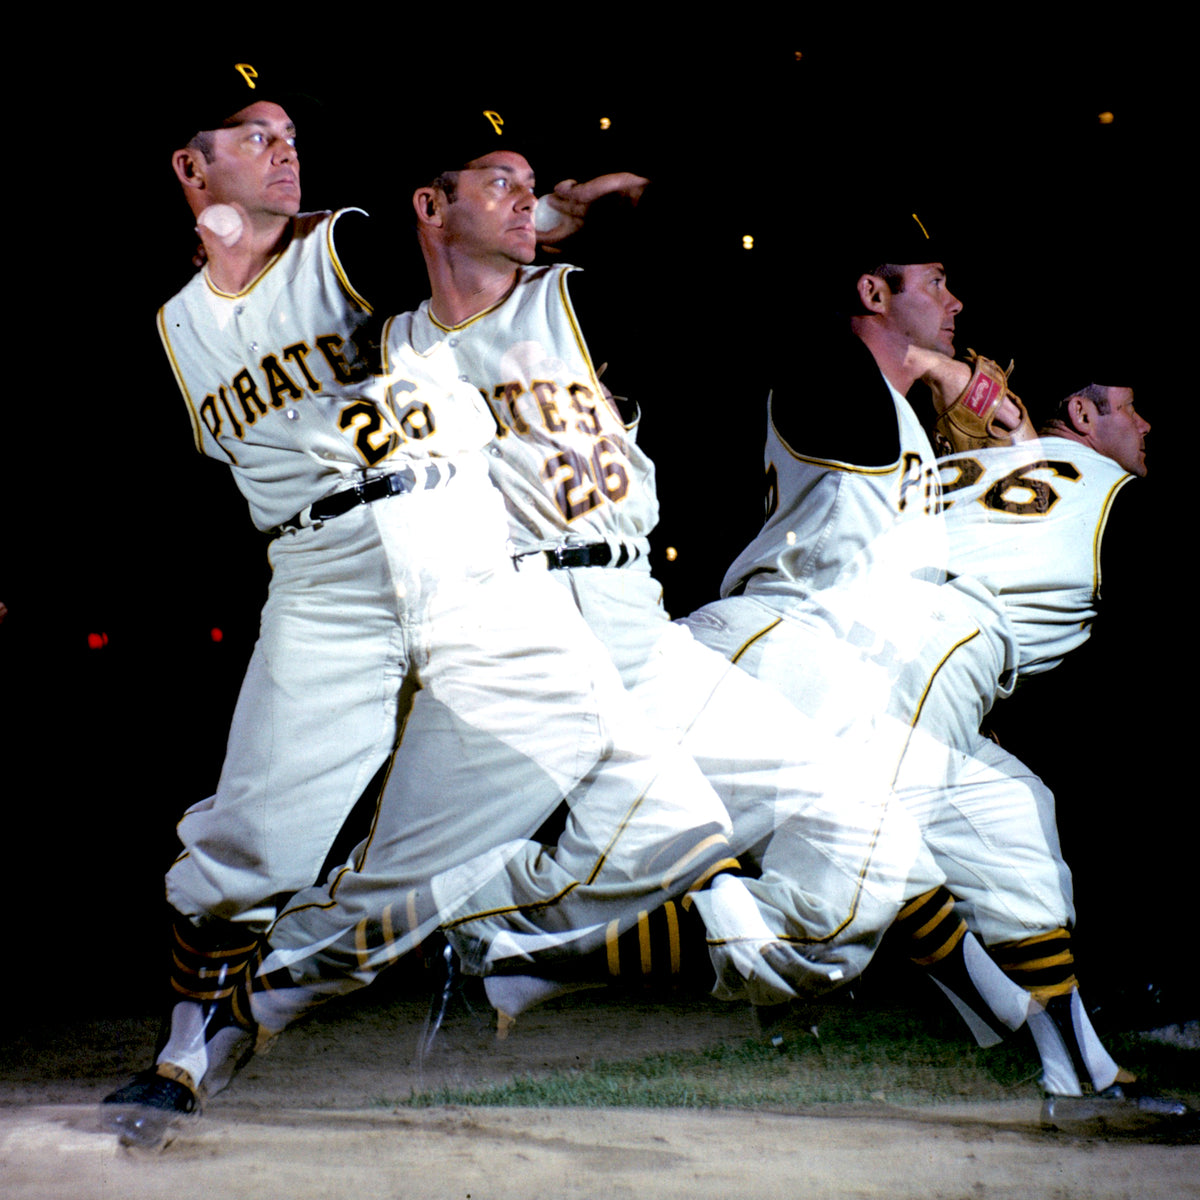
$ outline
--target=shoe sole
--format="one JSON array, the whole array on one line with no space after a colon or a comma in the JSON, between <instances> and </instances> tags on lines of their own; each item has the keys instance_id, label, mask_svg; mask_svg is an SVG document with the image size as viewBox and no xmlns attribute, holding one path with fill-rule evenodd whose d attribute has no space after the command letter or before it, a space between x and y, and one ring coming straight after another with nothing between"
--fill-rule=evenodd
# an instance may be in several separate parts
<instances>
[{"instance_id":1,"label":"shoe sole","mask_svg":"<svg viewBox=\"0 0 1200 1200\"><path fill-rule=\"evenodd\" d=\"M104 1129L117 1135L119 1143L124 1146L144 1150L161 1149L172 1142L181 1126L196 1119L197 1113L186 1113L144 1105L132 1104L128 1105L101 1105L100 1121Z\"/></svg>"}]
</instances>

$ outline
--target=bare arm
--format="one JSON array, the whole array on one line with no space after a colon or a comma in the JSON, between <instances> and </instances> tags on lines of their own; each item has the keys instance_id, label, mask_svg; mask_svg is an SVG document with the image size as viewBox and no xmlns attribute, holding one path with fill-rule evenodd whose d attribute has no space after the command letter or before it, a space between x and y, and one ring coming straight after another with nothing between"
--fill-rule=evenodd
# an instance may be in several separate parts
<instances>
[{"instance_id":1,"label":"bare arm","mask_svg":"<svg viewBox=\"0 0 1200 1200\"><path fill-rule=\"evenodd\" d=\"M623 196L631 205L637 206L650 180L626 171L602 175L582 183L569 179L558 183L551 194L539 200L535 218L540 243L550 245L563 241L581 228L591 205L604 196L613 195Z\"/></svg>"},{"instance_id":2,"label":"bare arm","mask_svg":"<svg viewBox=\"0 0 1200 1200\"><path fill-rule=\"evenodd\" d=\"M919 377L931 388L935 410L939 416L962 396L973 374L972 368L966 363L958 361L936 351L910 346L906 358L906 365L911 364ZM1008 431L1016 430L1022 423L1022 413L1007 395L998 406L994 420L995 424Z\"/></svg>"}]
</instances>

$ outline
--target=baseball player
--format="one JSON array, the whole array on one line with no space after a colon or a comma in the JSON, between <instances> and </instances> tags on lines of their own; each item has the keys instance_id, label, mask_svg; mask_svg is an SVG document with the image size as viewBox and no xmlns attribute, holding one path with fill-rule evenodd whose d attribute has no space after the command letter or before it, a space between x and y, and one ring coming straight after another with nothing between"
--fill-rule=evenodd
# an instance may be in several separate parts
<instances>
[{"instance_id":1,"label":"baseball player","mask_svg":"<svg viewBox=\"0 0 1200 1200\"><path fill-rule=\"evenodd\" d=\"M995 700L1010 694L1017 672L1030 677L1051 670L1089 638L1099 602L1101 545L1112 504L1131 479L1146 474L1144 438L1150 427L1135 410L1132 388L1089 384L1063 398L1037 438L1013 445L974 447L941 459L952 588L969 593L979 616L980 638L947 657L938 671L921 681L924 702L911 718L915 728L970 754L989 744L977 728ZM1045 1010L1033 1012L1029 1024L1046 1063L1044 1121L1062 1127L1099 1116L1112 1122L1114 1109L1127 1109L1129 1117L1179 1117L1186 1111L1176 1102L1136 1093L1132 1077L1119 1070L1097 1046L1082 1004L1074 974L1070 932L1066 925L1035 936L993 946L992 952L1010 975L1029 989ZM975 652L988 636L1012 646L1012 668L998 679L989 672L995 658ZM1051 828L1056 820L1048 792L1044 794L1040 819ZM965 387L970 368L957 362L946 372ZM1071 1042L1071 1032L1079 1034L1080 1051ZM1094 1094L1084 1096L1080 1076Z\"/></svg>"},{"instance_id":2,"label":"baseball player","mask_svg":"<svg viewBox=\"0 0 1200 1200\"><path fill-rule=\"evenodd\" d=\"M1038 439L1012 447L988 447L950 455L940 460L952 573L979 579L999 598L1016 635L1020 675L1038 675L1053 668L1089 638L1100 600L1100 550L1110 511L1121 490L1135 477L1146 476L1145 438L1151 427L1136 411L1132 388L1090 383L1064 398L1040 429Z\"/></svg>"},{"instance_id":3,"label":"baseball player","mask_svg":"<svg viewBox=\"0 0 1200 1200\"><path fill-rule=\"evenodd\" d=\"M195 107L179 125L195 132L172 161L206 244L208 266L159 312L159 332L188 408L198 450L230 465L257 527L269 536L273 573L259 638L239 697L217 793L187 811L178 827L183 850L167 875L167 896L175 915L170 1015L154 1066L105 1099L101 1117L128 1142L156 1145L173 1122L226 1082L260 1030L274 1031L323 992L288 964L312 961L309 924L288 922L283 899L314 882L335 836L360 794L385 767L406 781L377 807L369 837L328 883L321 912L331 941L371 911L397 956L521 856L526 902L552 908L571 932L636 919L637 913L720 878L722 897L709 906L720 931L734 937L752 900L723 870L730 864L728 816L691 761L642 722L605 655L563 593L543 577L518 575L508 554L506 518L483 457L494 423L476 390L456 379L447 350L416 353L395 321L373 335L371 305L355 288L337 249L341 222L362 219L352 212L301 214L295 125L253 66L241 63L210 81L189 73ZM356 883L381 877L412 880L420 901L392 921L393 891L368 897ZM526 840L566 794L572 803L565 832L552 856ZM463 793L442 791L424 768L458 760L468 765L477 784Z\"/></svg>"},{"instance_id":4,"label":"baseball player","mask_svg":"<svg viewBox=\"0 0 1200 1200\"><path fill-rule=\"evenodd\" d=\"M920 377L929 381L946 409L973 399L958 372L973 373L952 360L955 318L961 309L923 228L913 217L871 245L862 235L850 338L822 344L829 369L809 381L821 405L776 389L772 396L767 441L768 516L763 529L726 575L722 600L687 619L696 636L783 690L796 705L894 765L896 794L917 818L954 895L964 902L972 925L994 956L1037 999L1030 1025L1042 1057L1050 1117L1056 1097L1080 1096L1085 1086L1101 1093L1124 1078L1091 1029L1074 986L1067 928L1073 919L1069 876L1058 845L1051 794L1027 768L979 735L977 709L962 718L951 701L982 691L989 697L1010 686L1019 653L1011 628L992 619L997 599L980 581L965 576L943 587L948 548L933 450L904 395ZM969 1012L942 971L941 960L956 953L929 904L911 904L901 914L896 929L913 939L913 960L928 967L979 1036L999 1027L982 1011ZM937 708L945 722L928 734L923 727L937 678L960 659L966 663L953 696ZM1000 435L1011 441L1033 434L1020 405L1005 395L998 408ZM855 398L853 432L840 432L827 417L835 393ZM1066 995L1067 1003L1052 1002L1054 988Z\"/></svg>"},{"instance_id":5,"label":"baseball player","mask_svg":"<svg viewBox=\"0 0 1200 1200\"><path fill-rule=\"evenodd\" d=\"M427 164L430 182L415 189L414 208L433 293L413 317L410 337L420 351L450 347L464 377L476 384L492 409L497 434L490 451L493 477L504 494L521 572L548 574L567 589L653 721L680 737L732 812L738 848L752 846L762 875L748 883L777 941L769 950L771 966L796 995L811 995L862 970L884 927L905 900L954 908L922 849L913 855L912 830L900 806L888 804L887 780L859 769L813 722L799 722L782 711L777 698L668 620L646 561L648 536L657 518L652 466L635 444L636 420L621 415L601 386L571 300L572 267L532 267L533 171L510 137L467 119L460 141L447 143ZM982 955L967 949L1008 1023L1020 1024L1027 1000ZM519 1007L529 992L493 977L488 991L497 1007ZM746 971L718 978L718 995L778 999L746 988ZM895 873L910 854L915 862L903 881Z\"/></svg>"}]
</instances>

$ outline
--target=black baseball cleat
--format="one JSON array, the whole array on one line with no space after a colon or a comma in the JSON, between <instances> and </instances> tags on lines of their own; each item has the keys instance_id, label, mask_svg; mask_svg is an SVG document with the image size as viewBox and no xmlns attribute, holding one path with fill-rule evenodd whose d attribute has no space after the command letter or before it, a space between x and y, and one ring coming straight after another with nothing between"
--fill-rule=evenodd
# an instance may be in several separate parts
<instances>
[{"instance_id":1,"label":"black baseball cleat","mask_svg":"<svg viewBox=\"0 0 1200 1200\"><path fill-rule=\"evenodd\" d=\"M1117 1083L1099 1092L1081 1096L1045 1095L1041 1113L1041 1126L1065 1133L1089 1135L1129 1134L1194 1135L1200 1132L1196 1114L1178 1100L1144 1094L1132 1094Z\"/></svg>"},{"instance_id":2,"label":"black baseball cleat","mask_svg":"<svg viewBox=\"0 0 1200 1200\"><path fill-rule=\"evenodd\" d=\"M117 1134L121 1144L142 1149L155 1149L168 1143L172 1129L198 1114L197 1094L185 1084L158 1074L154 1068L138 1073L129 1083L104 1098L100 1108L100 1119L104 1128Z\"/></svg>"}]
</instances>

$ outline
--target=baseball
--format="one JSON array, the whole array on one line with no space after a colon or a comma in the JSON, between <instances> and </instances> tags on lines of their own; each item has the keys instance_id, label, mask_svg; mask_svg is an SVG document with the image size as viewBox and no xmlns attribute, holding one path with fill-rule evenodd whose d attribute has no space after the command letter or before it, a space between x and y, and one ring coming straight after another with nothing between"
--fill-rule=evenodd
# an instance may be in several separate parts
<instances>
[{"instance_id":1,"label":"baseball","mask_svg":"<svg viewBox=\"0 0 1200 1200\"><path fill-rule=\"evenodd\" d=\"M225 246L230 247L241 237L243 230L243 222L236 209L226 204L217 204L204 209L198 219L198 223L211 231Z\"/></svg>"},{"instance_id":2,"label":"baseball","mask_svg":"<svg viewBox=\"0 0 1200 1200\"><path fill-rule=\"evenodd\" d=\"M548 203L545 197L539 199L534 211L534 225L537 232L541 234L549 233L565 222L566 216L557 208Z\"/></svg>"}]
</instances>

